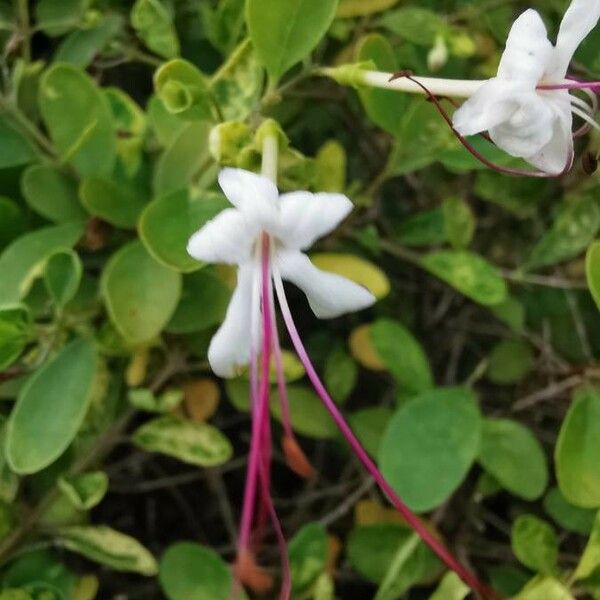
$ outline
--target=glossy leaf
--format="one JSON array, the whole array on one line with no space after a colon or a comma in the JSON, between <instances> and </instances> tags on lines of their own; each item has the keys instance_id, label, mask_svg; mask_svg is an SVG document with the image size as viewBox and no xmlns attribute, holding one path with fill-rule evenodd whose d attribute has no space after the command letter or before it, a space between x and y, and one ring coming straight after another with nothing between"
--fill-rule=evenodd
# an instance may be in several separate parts
<instances>
[{"instance_id":1,"label":"glossy leaf","mask_svg":"<svg viewBox=\"0 0 600 600\"><path fill-rule=\"evenodd\" d=\"M211 425L182 420L172 416L162 416L146 423L136 430L132 437L136 444L145 450L165 454L186 463L206 467L220 465L228 461L233 452L231 444L227 438L218 430Z\"/></svg>"},{"instance_id":2,"label":"glossy leaf","mask_svg":"<svg viewBox=\"0 0 600 600\"><path fill-rule=\"evenodd\" d=\"M569 591L559 580L552 577L540 577L533 578L513 600L575 600Z\"/></svg>"},{"instance_id":3,"label":"glossy leaf","mask_svg":"<svg viewBox=\"0 0 600 600\"><path fill-rule=\"evenodd\" d=\"M259 58L266 68L272 81L276 81L292 66L306 57L316 46L325 34L334 18L338 0L248 0L247 5L247 22L251 38Z\"/></svg>"},{"instance_id":4,"label":"glossy leaf","mask_svg":"<svg viewBox=\"0 0 600 600\"><path fill-rule=\"evenodd\" d=\"M400 496L413 511L426 512L442 504L461 484L479 453L482 425L481 416L472 393L463 388L448 388L424 392L408 402L398 410L389 423L379 450L379 463L384 475Z\"/></svg>"},{"instance_id":5,"label":"glossy leaf","mask_svg":"<svg viewBox=\"0 0 600 600\"><path fill-rule=\"evenodd\" d=\"M544 492L548 482L548 469L545 455L540 443L528 429L519 423L505 419L486 419L483 424L481 445L477 461L506 489L518 496L527 500L534 500L540 497Z\"/></svg>"},{"instance_id":6,"label":"glossy leaf","mask_svg":"<svg viewBox=\"0 0 600 600\"><path fill-rule=\"evenodd\" d=\"M66 345L57 356L37 371L28 381L21 391L9 420L6 441L7 458L12 469L19 474L28 474L37 472L49 465L65 451L77 433L83 421L91 400L97 364L97 358L95 348L89 340L81 338Z\"/></svg>"},{"instance_id":7,"label":"glossy leaf","mask_svg":"<svg viewBox=\"0 0 600 600\"><path fill-rule=\"evenodd\" d=\"M576 506L584 508L600 508L600 392L593 388L583 388L577 392L561 427L555 451L556 475L560 489L566 500Z\"/></svg>"},{"instance_id":8,"label":"glossy leaf","mask_svg":"<svg viewBox=\"0 0 600 600\"><path fill-rule=\"evenodd\" d=\"M544 508L546 512L558 525L567 530L583 535L587 535L591 532L594 522L596 514L594 510L577 507L569 503L564 497L558 487L553 487L546 495L544 499Z\"/></svg>"},{"instance_id":9,"label":"glossy leaf","mask_svg":"<svg viewBox=\"0 0 600 600\"><path fill-rule=\"evenodd\" d=\"M586 546L573 575L574 580L584 579L590 576L600 567L600 512L598 512L594 521L592 530Z\"/></svg>"},{"instance_id":10,"label":"glossy leaf","mask_svg":"<svg viewBox=\"0 0 600 600\"><path fill-rule=\"evenodd\" d=\"M27 295L35 279L43 273L44 264L48 257L58 250L71 247L78 241L83 232L83 225L75 223L42 228L23 235L6 248L0 257L0 280L2 284L0 288L0 304L11 304L19 301Z\"/></svg>"},{"instance_id":11,"label":"glossy leaf","mask_svg":"<svg viewBox=\"0 0 600 600\"><path fill-rule=\"evenodd\" d=\"M110 108L106 99L89 76L75 67L63 64L55 64L43 75L40 85L39 105L43 119L62 160L73 165L81 176L109 176L112 172L116 158L116 137L113 131ZM68 119L63 118L65 114L69 115Z\"/></svg>"},{"instance_id":12,"label":"glossy leaf","mask_svg":"<svg viewBox=\"0 0 600 600\"><path fill-rule=\"evenodd\" d=\"M73 221L79 221L85 219L87 214L79 201L76 182L61 171L51 165L35 165L28 168L23 174L21 182L22 192L29 206L39 214L51 221L59 223Z\"/></svg>"},{"instance_id":13,"label":"glossy leaf","mask_svg":"<svg viewBox=\"0 0 600 600\"><path fill-rule=\"evenodd\" d=\"M55 544L73 552L80 554L93 561L107 566L117 571L132 572L147 576L152 576L158 573L158 566L152 554L134 538L106 526L72 526L59 529L56 533Z\"/></svg>"},{"instance_id":14,"label":"glossy leaf","mask_svg":"<svg viewBox=\"0 0 600 600\"><path fill-rule=\"evenodd\" d=\"M437 251L422 257L422 265L433 275L444 281L466 296L479 303L488 306L492 306L503 302L507 296L507 287L504 280L495 268L480 256L466 251Z\"/></svg>"},{"instance_id":15,"label":"glossy leaf","mask_svg":"<svg viewBox=\"0 0 600 600\"><path fill-rule=\"evenodd\" d=\"M464 600L469 595L470 589L460 578L455 572L449 572L444 577L435 591L430 597L429 600Z\"/></svg>"},{"instance_id":16,"label":"glossy leaf","mask_svg":"<svg viewBox=\"0 0 600 600\"><path fill-rule=\"evenodd\" d=\"M73 250L66 250L56 252L49 257L46 263L44 273L44 281L47 291L53 299L57 306L61 307L68 303L76 294L80 284L83 270L83 266L79 257Z\"/></svg>"},{"instance_id":17,"label":"glossy leaf","mask_svg":"<svg viewBox=\"0 0 600 600\"><path fill-rule=\"evenodd\" d=\"M0 169L8 168L26 164L32 161L36 155L34 149L28 141L27 138L14 128L6 118L0 116Z\"/></svg>"},{"instance_id":18,"label":"glossy leaf","mask_svg":"<svg viewBox=\"0 0 600 600\"><path fill-rule=\"evenodd\" d=\"M115 226L128 229L135 228L141 213L147 203L148 198L145 192L132 182L122 183L114 180L95 177L85 178L81 183L79 191L81 202L91 214L102 219Z\"/></svg>"},{"instance_id":19,"label":"glossy leaf","mask_svg":"<svg viewBox=\"0 0 600 600\"><path fill-rule=\"evenodd\" d=\"M158 263L147 252L142 244L137 241L123 246L109 261L104 270L101 283L102 295L112 322L128 343L138 345L150 343L165 327L174 313L181 294L181 276L176 272Z\"/></svg>"}]
</instances>

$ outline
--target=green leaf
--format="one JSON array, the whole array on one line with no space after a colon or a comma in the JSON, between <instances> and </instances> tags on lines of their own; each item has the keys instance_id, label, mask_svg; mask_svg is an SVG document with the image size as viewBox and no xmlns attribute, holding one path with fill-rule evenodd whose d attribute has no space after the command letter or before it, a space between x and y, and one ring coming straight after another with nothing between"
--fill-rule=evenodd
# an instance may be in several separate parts
<instances>
[{"instance_id":1,"label":"green leaf","mask_svg":"<svg viewBox=\"0 0 600 600\"><path fill-rule=\"evenodd\" d=\"M217 553L209 548L190 542L180 542L170 546L161 558L159 577L160 585L168 600L230 600L232 594L233 580L230 569ZM246 597L243 591L239 593L240 600L244 600Z\"/></svg>"},{"instance_id":2,"label":"green leaf","mask_svg":"<svg viewBox=\"0 0 600 600\"><path fill-rule=\"evenodd\" d=\"M403 246L415 247L441 244L447 241L447 233L443 211L439 208L423 211L407 218L402 221L395 231L395 237Z\"/></svg>"},{"instance_id":3,"label":"green leaf","mask_svg":"<svg viewBox=\"0 0 600 600\"><path fill-rule=\"evenodd\" d=\"M72 552L80 554L91 560L109 567L117 571L132 572L147 576L155 576L158 571L158 566L152 554L134 538L106 526L71 526L58 529L55 534L55 542L58 546L63 547Z\"/></svg>"},{"instance_id":4,"label":"green leaf","mask_svg":"<svg viewBox=\"0 0 600 600\"><path fill-rule=\"evenodd\" d=\"M38 27L47 35L53 37L63 35L80 24L84 16L84 12L89 4L89 0L39 0L35 6L35 14Z\"/></svg>"},{"instance_id":5,"label":"green leaf","mask_svg":"<svg viewBox=\"0 0 600 600\"><path fill-rule=\"evenodd\" d=\"M455 572L448 572L444 577L433 594L430 596L429 600L463 600L470 594L470 589L460 578Z\"/></svg>"},{"instance_id":6,"label":"green leaf","mask_svg":"<svg viewBox=\"0 0 600 600\"><path fill-rule=\"evenodd\" d=\"M423 8L413 7L406 7L387 12L380 20L380 24L386 29L408 41L418 45L430 46L434 44L436 37L444 32L448 27L445 21L440 17L438 13Z\"/></svg>"},{"instance_id":7,"label":"green leaf","mask_svg":"<svg viewBox=\"0 0 600 600\"><path fill-rule=\"evenodd\" d=\"M201 71L188 61L181 59L174 59L162 65L154 74L154 85L157 96L161 99L168 112L186 120L199 120L211 118L211 93L207 79Z\"/></svg>"},{"instance_id":8,"label":"green leaf","mask_svg":"<svg viewBox=\"0 0 600 600\"><path fill-rule=\"evenodd\" d=\"M78 223L66 224L43 228L26 234L18 238L6 248L0 257L0 305L18 302L27 295L35 279L43 273L45 261L57 250L72 247L79 239L83 232L83 225Z\"/></svg>"},{"instance_id":9,"label":"green leaf","mask_svg":"<svg viewBox=\"0 0 600 600\"><path fill-rule=\"evenodd\" d=\"M135 228L141 213L147 203L147 196L139 186L132 182L121 182L116 180L94 177L84 179L81 183L79 191L81 201L89 213L102 219L115 226L130 229Z\"/></svg>"},{"instance_id":10,"label":"green leaf","mask_svg":"<svg viewBox=\"0 0 600 600\"><path fill-rule=\"evenodd\" d=\"M256 55L254 48L249 38L240 44L226 62L212 78L211 84L214 101L226 121L236 120L243 121L248 117L258 104L264 87L264 70Z\"/></svg>"},{"instance_id":11,"label":"green leaf","mask_svg":"<svg viewBox=\"0 0 600 600\"><path fill-rule=\"evenodd\" d=\"M478 461L488 473L492 475L502 486L517 496L530 501L539 498L543 493L548 483L548 469L545 454L539 442L527 428L516 422L504 419L485 419L483 425L480 451L478 457Z\"/></svg>"},{"instance_id":12,"label":"green leaf","mask_svg":"<svg viewBox=\"0 0 600 600\"><path fill-rule=\"evenodd\" d=\"M574 581L584 579L590 576L600 568L600 510L596 515L591 533L587 544L573 575Z\"/></svg>"},{"instance_id":13,"label":"green leaf","mask_svg":"<svg viewBox=\"0 0 600 600\"><path fill-rule=\"evenodd\" d=\"M9 198L0 195L0 251L4 249L7 245L22 234L26 228L26 221L24 213L18 204Z\"/></svg>"},{"instance_id":14,"label":"green leaf","mask_svg":"<svg viewBox=\"0 0 600 600\"><path fill-rule=\"evenodd\" d=\"M148 451L161 453L175 458L183 462L199 466L208 467L222 465L231 458L233 450L230 442L219 430L208 424L182 420L176 417L168 415L156 418L146 423L137 429L133 435L133 441L142 448Z\"/></svg>"},{"instance_id":15,"label":"green leaf","mask_svg":"<svg viewBox=\"0 0 600 600\"><path fill-rule=\"evenodd\" d=\"M358 367L354 360L342 347L338 347L328 358L325 368L324 378L326 387L336 402L339 404L343 403L351 393L355 386L358 378Z\"/></svg>"},{"instance_id":16,"label":"green leaf","mask_svg":"<svg viewBox=\"0 0 600 600\"><path fill-rule=\"evenodd\" d=\"M0 169L19 166L31 162L36 156L35 151L27 139L12 126L7 118L0 116Z\"/></svg>"},{"instance_id":17,"label":"green leaf","mask_svg":"<svg viewBox=\"0 0 600 600\"><path fill-rule=\"evenodd\" d=\"M149 99L147 109L147 116L149 124L156 137L156 140L160 146L165 147L171 145L174 140L188 124L184 121L166 110L163 102L155 95Z\"/></svg>"},{"instance_id":18,"label":"green leaf","mask_svg":"<svg viewBox=\"0 0 600 600\"><path fill-rule=\"evenodd\" d=\"M573 201L562 210L550 229L534 247L529 258L526 263L525 268L530 269L535 269L545 266L552 265L577 256L592 242L600 227L600 209L596 195L591 194Z\"/></svg>"},{"instance_id":19,"label":"green leaf","mask_svg":"<svg viewBox=\"0 0 600 600\"><path fill-rule=\"evenodd\" d=\"M315 189L319 191L335 193L341 193L345 190L346 184L347 156L344 148L337 140L329 140L321 146L315 158L316 178Z\"/></svg>"},{"instance_id":20,"label":"green leaf","mask_svg":"<svg viewBox=\"0 0 600 600\"><path fill-rule=\"evenodd\" d=\"M600 311L600 241L596 241L589 246L586 257L586 273L588 288Z\"/></svg>"},{"instance_id":21,"label":"green leaf","mask_svg":"<svg viewBox=\"0 0 600 600\"><path fill-rule=\"evenodd\" d=\"M223 321L231 295L231 291L219 277L208 268L198 272L187 275L183 278L183 287L180 301L175 312L168 325L167 330L174 333L191 333L208 329L219 324Z\"/></svg>"},{"instance_id":22,"label":"green leaf","mask_svg":"<svg viewBox=\"0 0 600 600\"><path fill-rule=\"evenodd\" d=\"M44 273L44 282L47 290L57 306L62 307L72 300L77 292L81 282L83 267L80 259L75 251L69 249L58 251L51 255L46 262Z\"/></svg>"},{"instance_id":23,"label":"green leaf","mask_svg":"<svg viewBox=\"0 0 600 600\"><path fill-rule=\"evenodd\" d=\"M309 523L301 528L289 542L289 558L293 590L295 594L301 594L309 590L321 573L325 570L326 566L328 544L327 533L323 526L316 523Z\"/></svg>"},{"instance_id":24,"label":"green leaf","mask_svg":"<svg viewBox=\"0 0 600 600\"><path fill-rule=\"evenodd\" d=\"M94 26L76 30L72 32L62 41L55 54L55 61L68 64L85 69L92 63L98 54L105 50L108 45L120 32L124 24L121 16L116 14L107 14Z\"/></svg>"},{"instance_id":25,"label":"green leaf","mask_svg":"<svg viewBox=\"0 0 600 600\"><path fill-rule=\"evenodd\" d=\"M161 0L137 0L131 10L131 22L138 35L150 50L165 58L171 58L179 54L179 42L173 22L173 15L167 4Z\"/></svg>"},{"instance_id":26,"label":"green leaf","mask_svg":"<svg viewBox=\"0 0 600 600\"><path fill-rule=\"evenodd\" d=\"M465 388L446 388L426 391L408 402L398 410L389 423L380 447L379 462L383 474L406 504L415 512L426 512L439 506L459 487L473 464L479 451L482 426L482 420L473 394Z\"/></svg>"},{"instance_id":27,"label":"green leaf","mask_svg":"<svg viewBox=\"0 0 600 600\"><path fill-rule=\"evenodd\" d=\"M15 305L0 307L0 371L11 365L19 356L24 349L32 333L32 323L30 314L26 306Z\"/></svg>"},{"instance_id":28,"label":"green leaf","mask_svg":"<svg viewBox=\"0 0 600 600\"><path fill-rule=\"evenodd\" d=\"M370 335L374 346L377 353L403 388L411 392L419 392L433 387L433 377L427 357L419 342L415 339L411 332L398 322L383 318L372 325Z\"/></svg>"},{"instance_id":29,"label":"green leaf","mask_svg":"<svg viewBox=\"0 0 600 600\"><path fill-rule=\"evenodd\" d=\"M210 192L204 192L199 195L192 195L187 189L160 196L151 202L142 213L139 224L140 237L149 252L156 260L165 265L185 273L200 269L204 264L192 258L187 251L187 245L191 235L199 229L222 210L229 205L221 194Z\"/></svg>"},{"instance_id":30,"label":"green leaf","mask_svg":"<svg viewBox=\"0 0 600 600\"><path fill-rule=\"evenodd\" d=\"M167 390L157 397L154 394L151 390L143 388L136 389L130 389L127 394L128 401L133 406L138 409L150 412L161 413L171 412L180 404L183 399L183 390L173 388Z\"/></svg>"},{"instance_id":31,"label":"green leaf","mask_svg":"<svg viewBox=\"0 0 600 600\"><path fill-rule=\"evenodd\" d=\"M380 406L362 409L350 415L349 420L351 427L363 446L371 456L377 456L379 453L380 444L387 426L393 415L392 409Z\"/></svg>"},{"instance_id":32,"label":"green leaf","mask_svg":"<svg viewBox=\"0 0 600 600\"><path fill-rule=\"evenodd\" d=\"M495 268L482 257L467 251L448 251L432 252L422 258L421 262L424 268L432 274L450 285L466 296L477 302L486 306L492 306L503 302L507 296L507 287L505 281Z\"/></svg>"},{"instance_id":33,"label":"green leaf","mask_svg":"<svg viewBox=\"0 0 600 600\"><path fill-rule=\"evenodd\" d=\"M75 67L63 64L54 64L43 76L40 83L39 105L43 119L62 160L73 165L81 176L110 176L116 161L116 137L113 131L110 108L106 99L89 76Z\"/></svg>"},{"instance_id":34,"label":"green leaf","mask_svg":"<svg viewBox=\"0 0 600 600\"><path fill-rule=\"evenodd\" d=\"M560 489L567 501L576 506L584 508L600 508L600 391L591 387L578 390L561 427L555 450L556 475Z\"/></svg>"},{"instance_id":35,"label":"green leaf","mask_svg":"<svg viewBox=\"0 0 600 600\"><path fill-rule=\"evenodd\" d=\"M347 542L346 551L348 560L354 569L362 576L376 584L380 584L386 576L399 550L403 549L412 539L413 535L411 531L404 526L393 523L383 523L374 525L360 526L353 529ZM439 563L433 553L422 543L418 543L406 560L393 583L394 593L393 598L400 598L413 585L436 576L439 572Z\"/></svg>"},{"instance_id":36,"label":"green leaf","mask_svg":"<svg viewBox=\"0 0 600 600\"><path fill-rule=\"evenodd\" d=\"M291 421L294 431L311 438L320 439L327 439L337 436L337 429L330 416L319 398L311 389L298 385L292 385L287 387ZM274 416L279 420L281 419L281 411L278 393L275 389L272 395L271 410Z\"/></svg>"},{"instance_id":37,"label":"green leaf","mask_svg":"<svg viewBox=\"0 0 600 600\"><path fill-rule=\"evenodd\" d=\"M591 532L594 522L596 514L595 510L579 508L569 503L564 497L558 487L553 487L546 495L544 499L544 509L549 516L564 529L583 535L587 535Z\"/></svg>"},{"instance_id":38,"label":"green leaf","mask_svg":"<svg viewBox=\"0 0 600 600\"><path fill-rule=\"evenodd\" d=\"M334 18L338 0L248 0L246 16L249 32L259 58L266 68L272 82L276 82L289 68L306 57L317 45L324 36Z\"/></svg>"},{"instance_id":39,"label":"green leaf","mask_svg":"<svg viewBox=\"0 0 600 600\"><path fill-rule=\"evenodd\" d=\"M79 510L88 510L99 504L108 490L109 481L107 475L102 471L96 471L78 475L61 477L58 481L58 487L69 500L73 506Z\"/></svg>"},{"instance_id":40,"label":"green leaf","mask_svg":"<svg viewBox=\"0 0 600 600\"><path fill-rule=\"evenodd\" d=\"M448 240L455 250L460 250L469 246L475 232L476 224L474 215L468 203L459 198L453 197L445 200L443 204L443 210L445 229Z\"/></svg>"},{"instance_id":41,"label":"green leaf","mask_svg":"<svg viewBox=\"0 0 600 600\"><path fill-rule=\"evenodd\" d=\"M556 570L558 555L558 539L552 527L544 521L532 515L522 515L514 521L511 532L511 545L514 553L520 562L532 570L549 576Z\"/></svg>"},{"instance_id":42,"label":"green leaf","mask_svg":"<svg viewBox=\"0 0 600 600\"><path fill-rule=\"evenodd\" d=\"M519 340L505 340L495 345L489 357L487 376L492 382L498 385L508 385L516 383L523 379L532 368L534 359L531 348L525 341Z\"/></svg>"},{"instance_id":43,"label":"green leaf","mask_svg":"<svg viewBox=\"0 0 600 600\"><path fill-rule=\"evenodd\" d=\"M21 182L22 193L30 207L43 217L58 223L83 220L88 216L79 201L76 182L58 169L50 165L35 165L28 168L23 174Z\"/></svg>"},{"instance_id":44,"label":"green leaf","mask_svg":"<svg viewBox=\"0 0 600 600\"><path fill-rule=\"evenodd\" d=\"M55 358L36 371L21 390L8 423L6 442L7 459L12 469L18 474L29 474L37 472L54 462L67 448L79 430L91 401L97 365L96 351L92 343L88 340L81 338L66 345Z\"/></svg>"},{"instance_id":45,"label":"green leaf","mask_svg":"<svg viewBox=\"0 0 600 600\"><path fill-rule=\"evenodd\" d=\"M539 576L530 581L527 585L513 600L575 600L569 591L561 582L554 578L550 577L543 577Z\"/></svg>"},{"instance_id":46,"label":"green leaf","mask_svg":"<svg viewBox=\"0 0 600 600\"><path fill-rule=\"evenodd\" d=\"M210 124L205 121L192 121L174 138L171 144L160 157L155 168L153 186L156 194L161 195L174 191L183 190L196 181L212 163L209 153L208 142L208 137L210 130Z\"/></svg>"},{"instance_id":47,"label":"green leaf","mask_svg":"<svg viewBox=\"0 0 600 600\"><path fill-rule=\"evenodd\" d=\"M407 97L393 91L374 88L363 87L359 89L359 95L367 114L372 122L394 135L398 133L408 101ZM362 38L358 44L356 57L359 62L367 63L371 61L378 70L393 73L399 70L398 60L393 48L387 39L380 34L372 33Z\"/></svg>"},{"instance_id":48,"label":"green leaf","mask_svg":"<svg viewBox=\"0 0 600 600\"><path fill-rule=\"evenodd\" d=\"M337 10L336 15L337 18L349 18L369 15L387 10L399 2L399 0L340 0Z\"/></svg>"},{"instance_id":49,"label":"green leaf","mask_svg":"<svg viewBox=\"0 0 600 600\"><path fill-rule=\"evenodd\" d=\"M148 343L158 336L173 315L179 300L181 291L181 275L157 262L148 253L138 240L122 246L111 258L105 267L101 282L101 291L111 320L121 335L132 345L140 345Z\"/></svg>"}]
</instances>

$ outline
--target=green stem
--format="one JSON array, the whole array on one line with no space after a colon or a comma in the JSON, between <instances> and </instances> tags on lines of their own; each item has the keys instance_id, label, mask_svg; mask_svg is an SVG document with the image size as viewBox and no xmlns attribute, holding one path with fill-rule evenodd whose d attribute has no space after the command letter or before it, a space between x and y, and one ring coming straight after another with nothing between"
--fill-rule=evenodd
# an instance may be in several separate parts
<instances>
[{"instance_id":1,"label":"green stem","mask_svg":"<svg viewBox=\"0 0 600 600\"><path fill-rule=\"evenodd\" d=\"M21 34L23 39L23 59L27 62L31 62L31 39L30 22L28 0L18 0L17 8Z\"/></svg>"}]
</instances>

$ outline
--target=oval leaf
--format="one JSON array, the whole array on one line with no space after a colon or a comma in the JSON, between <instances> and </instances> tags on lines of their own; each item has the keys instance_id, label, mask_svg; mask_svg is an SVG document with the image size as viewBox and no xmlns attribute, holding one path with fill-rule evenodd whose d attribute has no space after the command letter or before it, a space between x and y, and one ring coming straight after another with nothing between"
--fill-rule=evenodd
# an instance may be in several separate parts
<instances>
[{"instance_id":1,"label":"oval leaf","mask_svg":"<svg viewBox=\"0 0 600 600\"><path fill-rule=\"evenodd\" d=\"M92 343L85 339L78 339L65 346L55 358L37 371L21 390L8 423L6 445L7 460L14 471L21 474L28 474L37 472L54 462L67 448L79 430L88 408L92 393L97 363L97 355Z\"/></svg>"},{"instance_id":2,"label":"oval leaf","mask_svg":"<svg viewBox=\"0 0 600 600\"><path fill-rule=\"evenodd\" d=\"M479 451L482 423L480 414L472 393L463 387L428 391L409 401L399 409L389 423L379 451L379 461L383 474L399 495L414 512L426 512L442 504L459 486L471 467Z\"/></svg>"},{"instance_id":3,"label":"oval leaf","mask_svg":"<svg viewBox=\"0 0 600 600\"><path fill-rule=\"evenodd\" d=\"M335 16L338 0L247 0L247 22L251 38L259 58L266 68L272 81L276 81L292 66L307 56L316 46L327 31Z\"/></svg>"},{"instance_id":4,"label":"oval leaf","mask_svg":"<svg viewBox=\"0 0 600 600\"><path fill-rule=\"evenodd\" d=\"M187 463L204 467L221 465L229 460L233 451L230 441L218 430L209 424L182 420L172 416L162 416L146 423L136 430L133 436L134 442L145 450L162 453Z\"/></svg>"},{"instance_id":5,"label":"oval leaf","mask_svg":"<svg viewBox=\"0 0 600 600\"><path fill-rule=\"evenodd\" d=\"M589 388L577 392L561 427L555 451L556 473L560 489L566 499L576 506L587 508L595 508L600 507L600 393L597 389Z\"/></svg>"},{"instance_id":6,"label":"oval leaf","mask_svg":"<svg viewBox=\"0 0 600 600\"><path fill-rule=\"evenodd\" d=\"M586 259L586 272L588 287L600 311L600 241L596 241L588 248Z\"/></svg>"},{"instance_id":7,"label":"oval leaf","mask_svg":"<svg viewBox=\"0 0 600 600\"><path fill-rule=\"evenodd\" d=\"M481 257L468 251L451 251L447 250L431 253L422 258L422 264L430 273L444 281L466 296L479 303L488 306L496 305L504 301L508 293L505 281L494 267Z\"/></svg>"},{"instance_id":8,"label":"oval leaf","mask_svg":"<svg viewBox=\"0 0 600 600\"><path fill-rule=\"evenodd\" d=\"M179 300L181 288L181 275L157 262L146 251L143 245L136 241L123 246L110 260L106 266L102 276L101 289L111 319L116 328L130 344L141 344L148 343L160 333L172 316Z\"/></svg>"},{"instance_id":9,"label":"oval leaf","mask_svg":"<svg viewBox=\"0 0 600 600\"><path fill-rule=\"evenodd\" d=\"M539 442L529 430L519 423L503 419L485 419L483 426L481 444L478 461L488 473L492 475L503 487L518 496L527 500L535 500L543 494L548 482L548 469L545 455Z\"/></svg>"}]
</instances>

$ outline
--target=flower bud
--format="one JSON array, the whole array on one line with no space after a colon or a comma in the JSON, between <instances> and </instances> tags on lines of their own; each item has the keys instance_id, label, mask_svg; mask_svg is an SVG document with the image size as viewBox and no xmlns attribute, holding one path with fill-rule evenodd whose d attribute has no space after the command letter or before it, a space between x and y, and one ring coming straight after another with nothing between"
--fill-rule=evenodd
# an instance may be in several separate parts
<instances>
[{"instance_id":1,"label":"flower bud","mask_svg":"<svg viewBox=\"0 0 600 600\"><path fill-rule=\"evenodd\" d=\"M238 121L229 121L217 125L212 128L209 137L209 150L215 161L222 165L229 166L238 166L238 161L241 151L252 142L252 137L250 129L245 123Z\"/></svg>"},{"instance_id":2,"label":"flower bud","mask_svg":"<svg viewBox=\"0 0 600 600\"><path fill-rule=\"evenodd\" d=\"M427 59L428 67L430 71L437 71L445 65L448 59L448 50L443 36L437 36L436 41L434 45L429 52Z\"/></svg>"}]
</instances>

